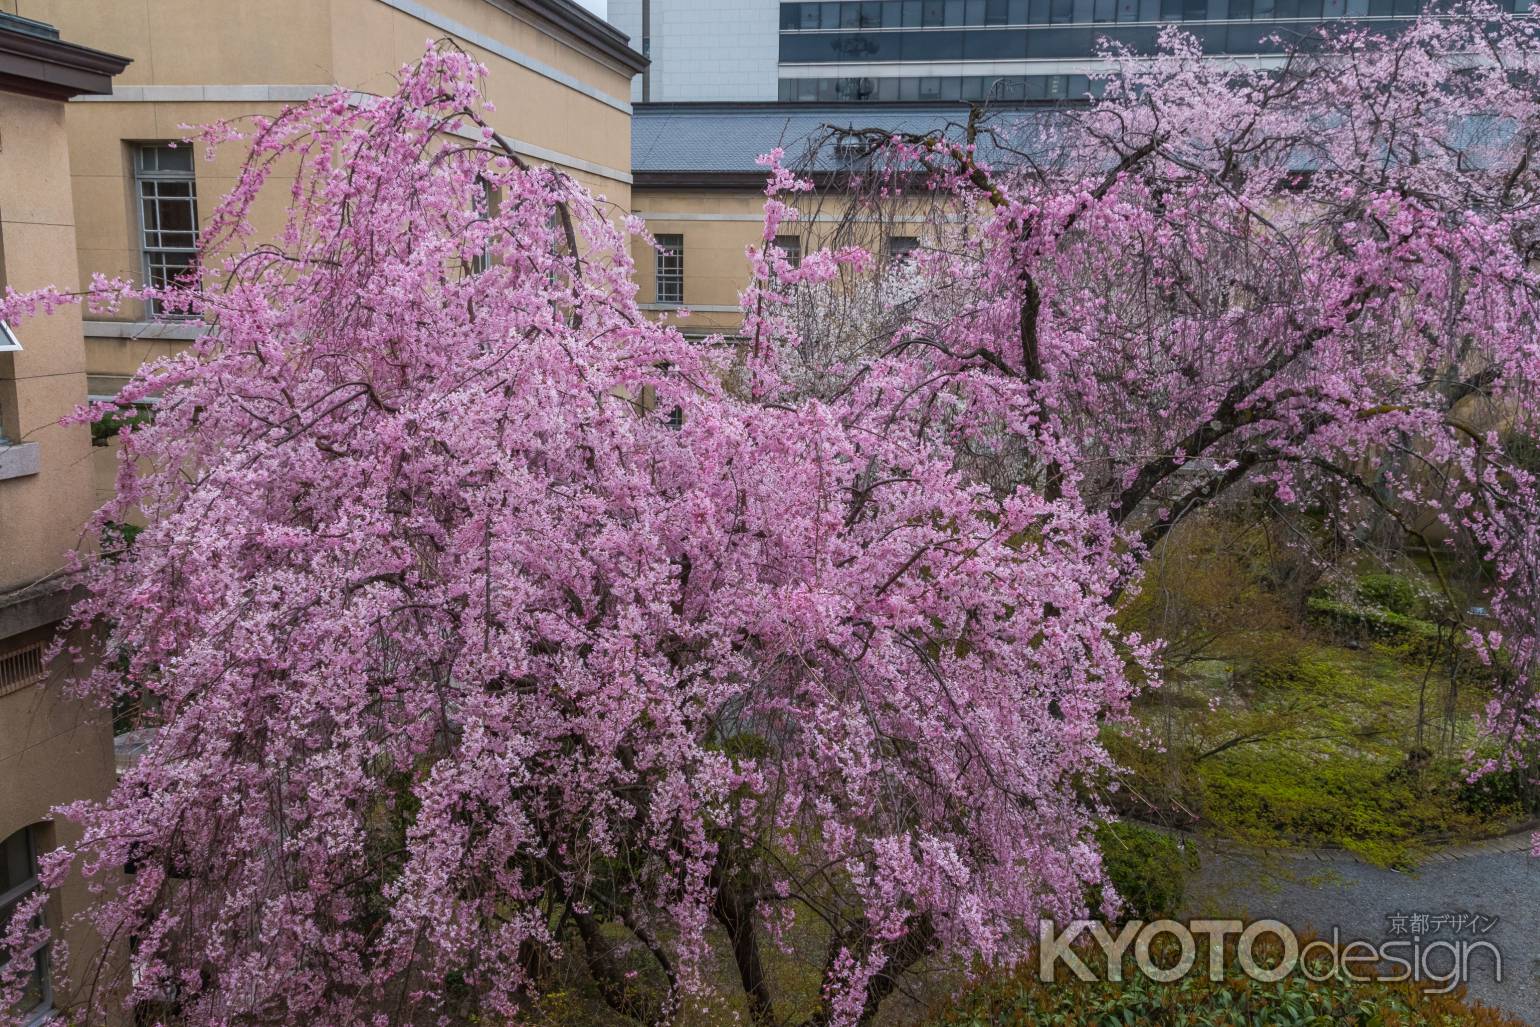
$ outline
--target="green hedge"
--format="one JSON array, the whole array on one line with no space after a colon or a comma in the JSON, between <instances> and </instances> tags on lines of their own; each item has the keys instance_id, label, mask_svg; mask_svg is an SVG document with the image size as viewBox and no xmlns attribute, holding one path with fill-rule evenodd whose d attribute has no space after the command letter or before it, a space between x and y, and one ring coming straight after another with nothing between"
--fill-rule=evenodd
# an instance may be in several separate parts
<instances>
[{"instance_id":1,"label":"green hedge","mask_svg":"<svg viewBox=\"0 0 1540 1027\"><path fill-rule=\"evenodd\" d=\"M1170 836L1125 822L1103 824L1096 833L1107 877L1123 900L1125 919L1155 920L1175 916L1180 908L1187 879L1199 866L1196 848L1190 845L1184 846ZM1092 909L1099 905L1099 897L1093 896Z\"/></svg>"},{"instance_id":2,"label":"green hedge","mask_svg":"<svg viewBox=\"0 0 1540 1027\"><path fill-rule=\"evenodd\" d=\"M1046 984L1037 979L1035 966L988 979L925 1022L927 1027L1173 1027L1190 1024L1205 1027L1524 1027L1523 1022L1483 1007L1469 1005L1458 995L1419 995L1412 983L1355 983L1339 977L1313 983L1300 973L1276 983L1257 983L1237 973L1215 983L1198 970L1171 984L1160 984L1133 973L1123 983L1085 982L1071 977Z\"/></svg>"}]
</instances>

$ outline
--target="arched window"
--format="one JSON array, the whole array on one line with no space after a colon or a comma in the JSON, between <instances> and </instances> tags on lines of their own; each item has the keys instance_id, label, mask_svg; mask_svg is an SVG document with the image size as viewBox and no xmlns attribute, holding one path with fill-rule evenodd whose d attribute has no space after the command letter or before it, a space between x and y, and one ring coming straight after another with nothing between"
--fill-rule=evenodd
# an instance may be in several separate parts
<instances>
[{"instance_id":1,"label":"arched window","mask_svg":"<svg viewBox=\"0 0 1540 1027\"><path fill-rule=\"evenodd\" d=\"M28 826L0 841L0 934L8 927L17 905L35 891L39 885L37 857L40 831L37 826ZM24 1021L34 1019L41 1020L51 1007L51 994L48 946L45 942L23 957L32 960L32 970L28 985L15 1012L22 1013Z\"/></svg>"}]
</instances>

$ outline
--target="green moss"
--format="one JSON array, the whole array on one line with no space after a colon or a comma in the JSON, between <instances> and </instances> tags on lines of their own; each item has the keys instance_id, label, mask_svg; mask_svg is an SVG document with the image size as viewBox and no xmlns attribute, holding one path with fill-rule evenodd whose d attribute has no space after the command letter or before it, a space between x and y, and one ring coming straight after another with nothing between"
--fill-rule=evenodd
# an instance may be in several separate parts
<instances>
[{"instance_id":1,"label":"green moss","mask_svg":"<svg viewBox=\"0 0 1540 1027\"><path fill-rule=\"evenodd\" d=\"M1520 813L1513 789L1468 785L1460 753L1477 743L1476 714L1485 697L1478 683L1460 678L1453 718L1442 717L1448 668L1437 664L1428 677L1422 746L1415 729L1427 661L1409 653L1402 635L1349 648L1324 639L1306 639L1278 659L1254 657L1249 672L1189 674L1172 695L1152 697L1140 711L1147 725L1173 732L1169 753L1149 753L1127 739L1110 739L1114 753L1130 768L1139 793L1197 813L1207 829L1264 846L1341 846L1381 865L1407 865L1443 837L1495 832Z\"/></svg>"}]
</instances>

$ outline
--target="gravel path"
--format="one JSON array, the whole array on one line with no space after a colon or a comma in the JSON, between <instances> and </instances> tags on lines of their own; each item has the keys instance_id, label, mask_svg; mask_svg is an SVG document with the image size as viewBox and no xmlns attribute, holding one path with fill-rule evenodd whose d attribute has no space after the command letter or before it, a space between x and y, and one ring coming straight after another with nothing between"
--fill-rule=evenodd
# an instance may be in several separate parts
<instances>
[{"instance_id":1,"label":"gravel path","mask_svg":"<svg viewBox=\"0 0 1540 1027\"><path fill-rule=\"evenodd\" d=\"M1528 834L1492 841L1435 856L1414 872L1402 873L1366 864L1343 852L1281 853L1202 843L1202 868L1188 887L1184 917L1211 916L1276 919L1329 939L1333 927L1340 928L1342 941L1361 939L1377 944L1411 936L1394 931L1393 916L1468 914L1496 918L1496 924L1483 934L1469 927L1457 934L1449 925L1423 935L1424 942L1490 940L1502 954L1502 981L1495 981L1490 952L1477 952L1471 962L1470 996L1540 1026L1540 860L1528 856ZM1446 951L1433 956L1440 971L1449 961Z\"/></svg>"}]
</instances>

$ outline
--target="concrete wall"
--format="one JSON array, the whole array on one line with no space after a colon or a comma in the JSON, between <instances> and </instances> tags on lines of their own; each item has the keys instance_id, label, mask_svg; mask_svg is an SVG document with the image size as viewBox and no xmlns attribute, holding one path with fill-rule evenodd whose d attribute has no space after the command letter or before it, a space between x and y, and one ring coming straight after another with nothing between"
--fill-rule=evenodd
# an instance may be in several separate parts
<instances>
[{"instance_id":1,"label":"concrete wall","mask_svg":"<svg viewBox=\"0 0 1540 1027\"><path fill-rule=\"evenodd\" d=\"M115 779L110 717L77 701L64 690L62 668L56 668L44 680L0 696L0 839L31 825L38 828L38 853L78 841L80 831L69 821L52 819L53 807L86 798L105 798ZM64 1010L82 1002L91 983L93 962L100 949L92 932L70 921L92 902L83 880L72 875L50 901L46 919L68 945L69 965L60 966L55 955L53 1006ZM0 657L17 646L47 641L53 630L51 626L0 640Z\"/></svg>"},{"instance_id":2,"label":"concrete wall","mask_svg":"<svg viewBox=\"0 0 1540 1027\"><path fill-rule=\"evenodd\" d=\"M746 248L759 242L762 230L763 192L743 191L640 189L634 193L635 214L643 218L650 234L678 234L684 237L684 303L693 313L680 326L690 334L732 333L741 322L738 294L750 280ZM661 313L665 309L652 304L656 296L656 254L639 239L633 243L640 302ZM784 228L787 234L797 231L794 225Z\"/></svg>"},{"instance_id":3,"label":"concrete wall","mask_svg":"<svg viewBox=\"0 0 1540 1027\"><path fill-rule=\"evenodd\" d=\"M739 293L748 283L750 272L746 249L761 242L764 200L762 190L639 186L633 193L634 211L653 235L675 234L684 236L684 304L692 313L679 325L690 335L733 334L741 324ZM816 194L795 199L802 219L781 224L780 234L798 236L804 253L820 248L858 245L881 258L888 238L895 235L925 237L924 207L888 212L880 219L867 215L849 216L846 199L838 194ZM637 268L638 298L645 308L664 316L671 308L656 303L656 253L639 239L633 242L632 255Z\"/></svg>"},{"instance_id":4,"label":"concrete wall","mask_svg":"<svg viewBox=\"0 0 1540 1027\"><path fill-rule=\"evenodd\" d=\"M0 352L0 423L7 438L26 449L6 454L0 472L0 594L37 581L59 569L65 551L74 547L92 507L90 476L90 433L86 426L62 427L55 422L86 400L84 349L79 309L73 306L14 326L22 352ZM0 284L22 291L60 283L68 289L77 281L74 209L66 168L69 160L63 103L0 91Z\"/></svg>"},{"instance_id":5,"label":"concrete wall","mask_svg":"<svg viewBox=\"0 0 1540 1027\"><path fill-rule=\"evenodd\" d=\"M775 101L778 94L779 0L649 0L651 12L649 101ZM642 0L610 0L610 21L632 38L632 47L641 48ZM640 102L642 77L638 75L631 96Z\"/></svg>"},{"instance_id":6,"label":"concrete wall","mask_svg":"<svg viewBox=\"0 0 1540 1027\"><path fill-rule=\"evenodd\" d=\"M53 806L81 799L105 796L114 780L110 721L68 694L61 685L62 666L36 677L30 673L38 648L48 643L69 599L50 578L62 565L64 553L78 543L82 526L93 508L89 428L57 426L56 421L86 399L85 357L79 308L71 307L15 326L24 350L0 354L0 403L6 436L23 445L0 450L0 839L37 824L41 850L76 840L71 825L51 822ZM0 92L0 285L22 290L77 280L77 264L64 103ZM65 930L73 962L56 968L55 1007L71 1005L95 949L82 931ZM72 878L52 902L47 913L52 926L63 926L88 903L83 883ZM9 477L20 448L27 454L29 473Z\"/></svg>"}]
</instances>

